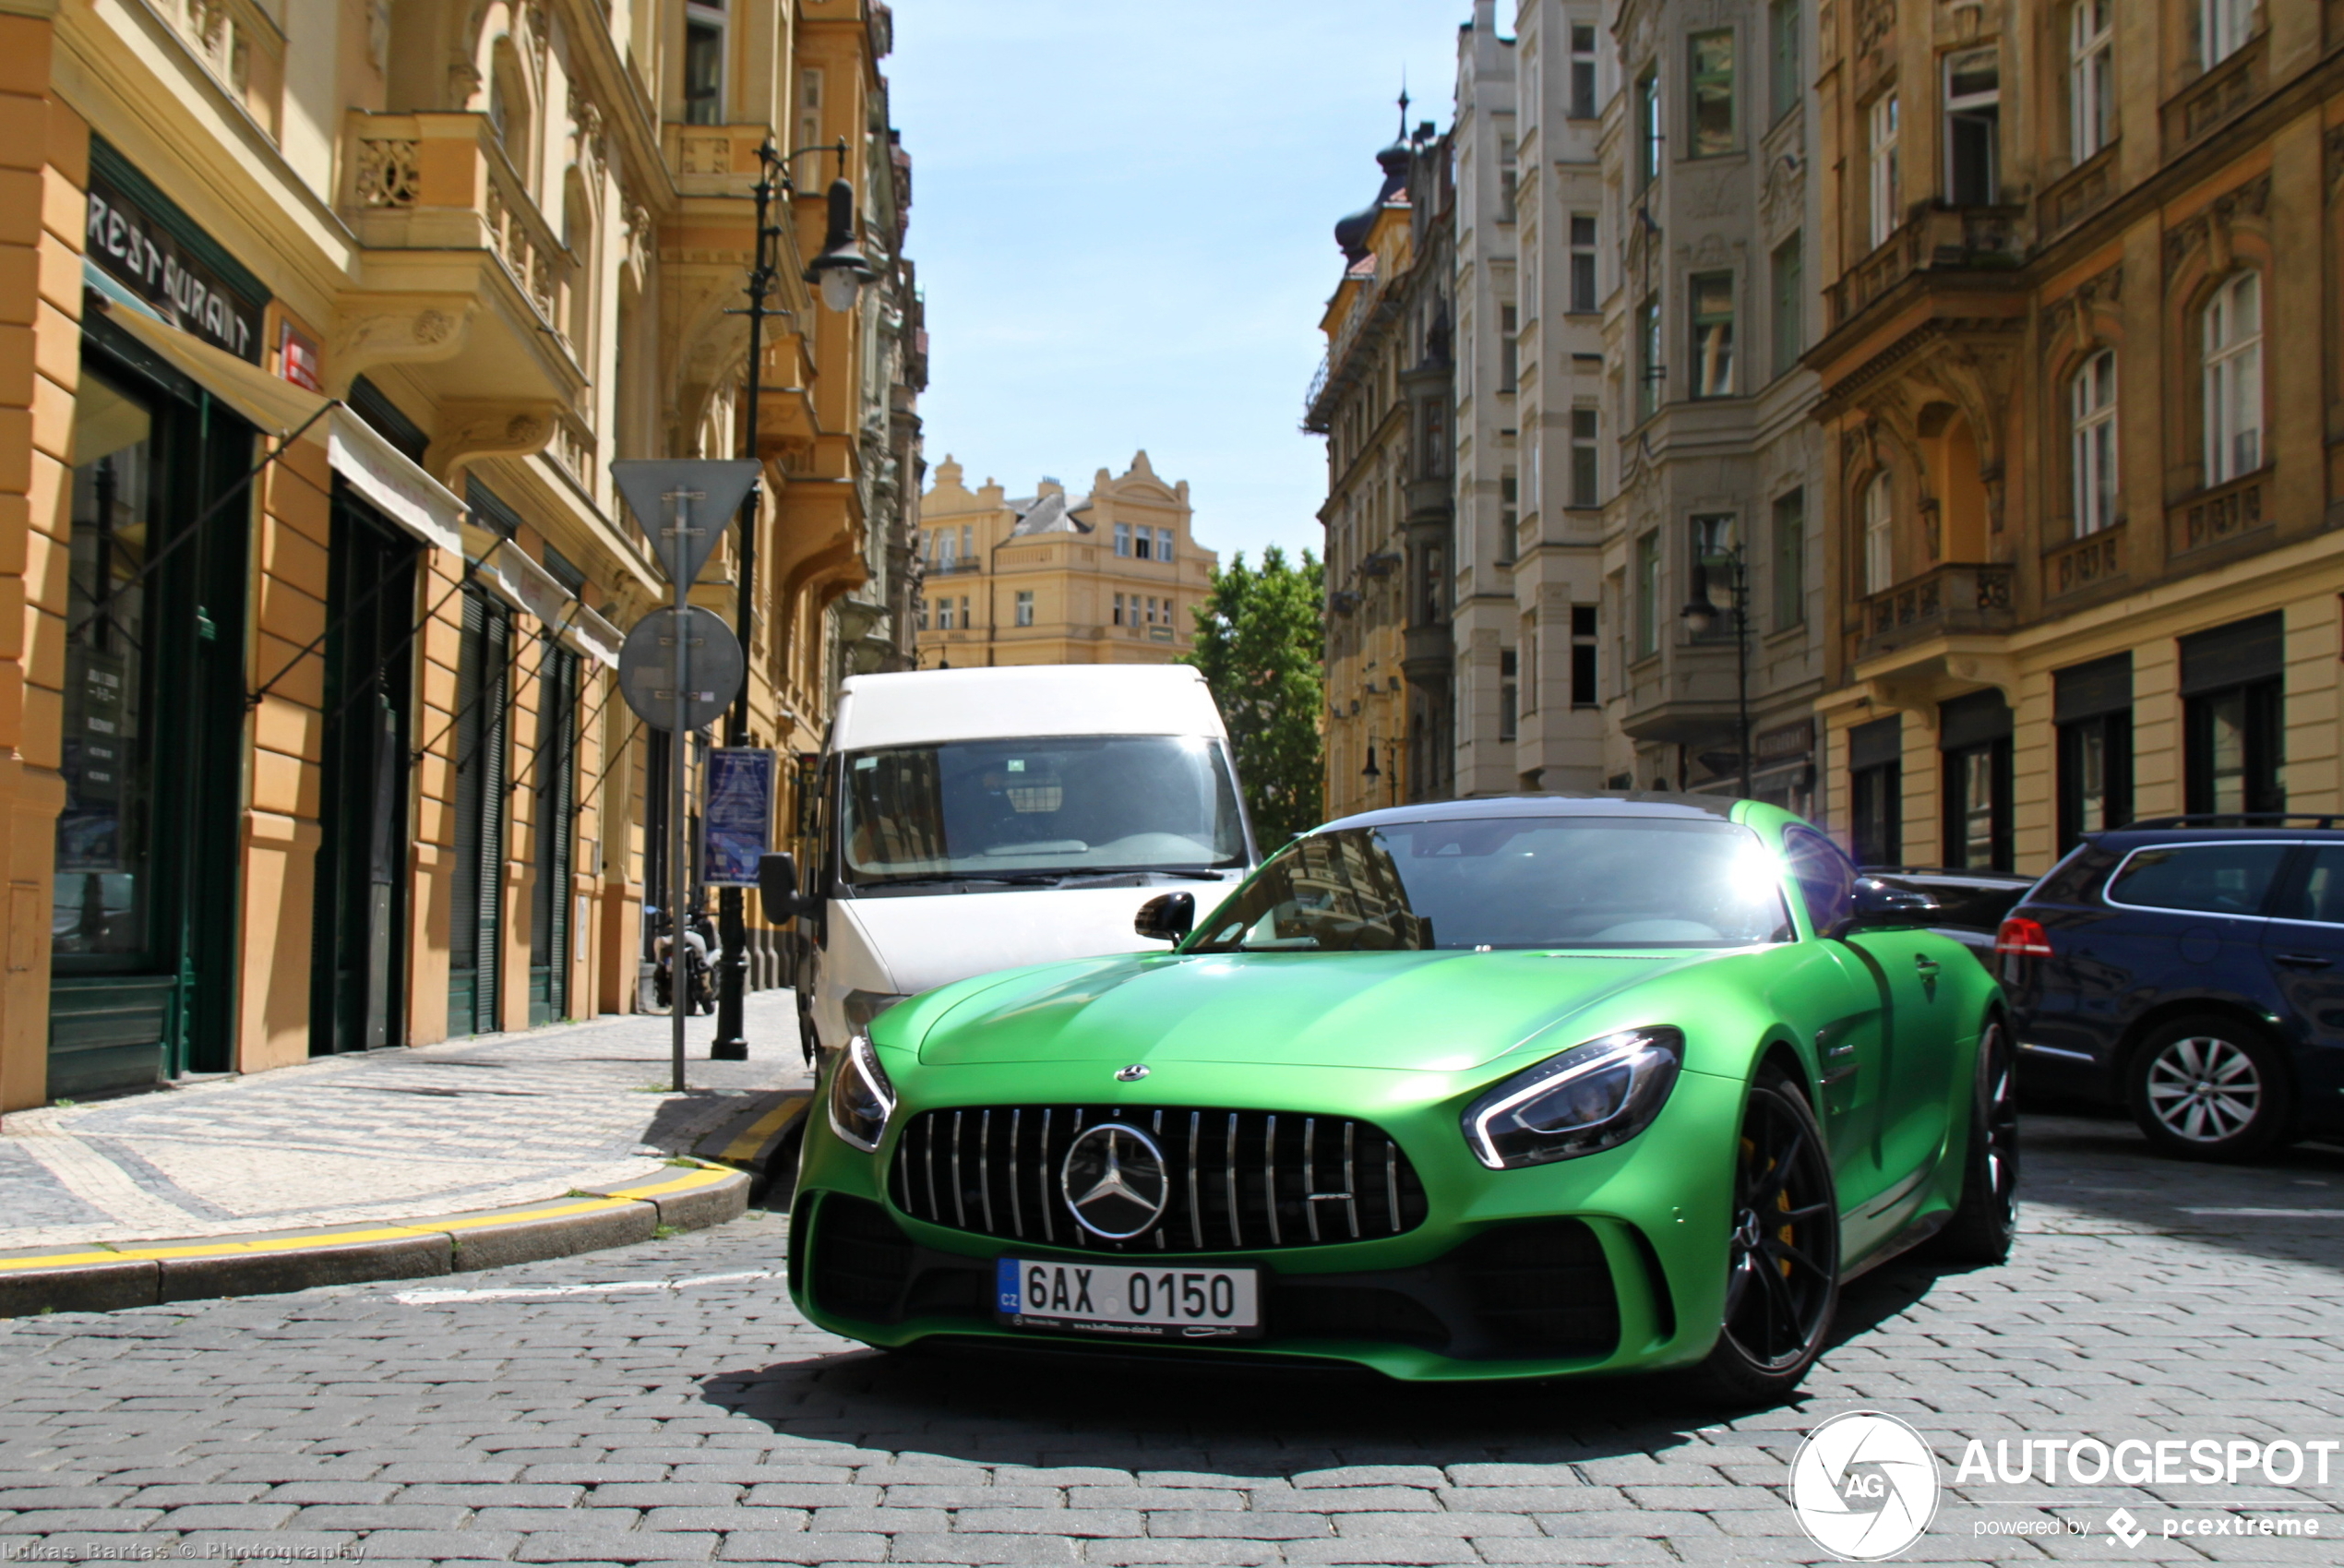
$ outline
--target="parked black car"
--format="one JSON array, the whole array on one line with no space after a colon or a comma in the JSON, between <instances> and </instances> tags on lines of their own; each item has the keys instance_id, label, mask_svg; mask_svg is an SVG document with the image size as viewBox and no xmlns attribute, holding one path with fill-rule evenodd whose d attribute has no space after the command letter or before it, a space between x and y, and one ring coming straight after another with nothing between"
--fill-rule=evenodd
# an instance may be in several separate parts
<instances>
[{"instance_id":1,"label":"parked black car","mask_svg":"<svg viewBox=\"0 0 2344 1568\"><path fill-rule=\"evenodd\" d=\"M1964 944L1991 970L1994 968L1995 945L2002 921L2034 884L2034 878L2002 872L1918 867L1867 867L1861 873L1896 888L1926 894L1937 903L1940 909L1930 928Z\"/></svg>"},{"instance_id":2,"label":"parked black car","mask_svg":"<svg viewBox=\"0 0 2344 1568\"><path fill-rule=\"evenodd\" d=\"M1996 946L2018 1034L2022 1079L2031 1086L2126 1106L2153 1144L2178 1155L2215 1159L2248 1159L2299 1137L2344 1134L2344 834L2335 817L2234 816L2150 820L2092 836L2049 872L2004 921Z\"/></svg>"}]
</instances>

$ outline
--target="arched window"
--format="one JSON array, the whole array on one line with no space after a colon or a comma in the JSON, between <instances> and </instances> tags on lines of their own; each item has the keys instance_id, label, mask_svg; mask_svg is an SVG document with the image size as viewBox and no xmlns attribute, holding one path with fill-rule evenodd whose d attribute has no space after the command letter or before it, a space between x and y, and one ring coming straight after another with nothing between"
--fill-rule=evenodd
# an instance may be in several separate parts
<instances>
[{"instance_id":1,"label":"arched window","mask_svg":"<svg viewBox=\"0 0 2344 1568\"><path fill-rule=\"evenodd\" d=\"M1893 495L1891 476L1884 470L1874 475L1865 491L1863 556L1865 593L1870 594L1885 592L1895 581L1892 557Z\"/></svg>"},{"instance_id":2,"label":"arched window","mask_svg":"<svg viewBox=\"0 0 2344 1568\"><path fill-rule=\"evenodd\" d=\"M2263 404L2262 329L2259 272L2246 271L2223 283L2206 308L2203 317L2206 484L2219 485L2262 466Z\"/></svg>"},{"instance_id":3,"label":"arched window","mask_svg":"<svg viewBox=\"0 0 2344 1568\"><path fill-rule=\"evenodd\" d=\"M2087 360L2071 385L2072 452L2075 531L2078 536L2104 530L2115 521L2118 491L2116 357L2112 351L2102 351Z\"/></svg>"}]
</instances>

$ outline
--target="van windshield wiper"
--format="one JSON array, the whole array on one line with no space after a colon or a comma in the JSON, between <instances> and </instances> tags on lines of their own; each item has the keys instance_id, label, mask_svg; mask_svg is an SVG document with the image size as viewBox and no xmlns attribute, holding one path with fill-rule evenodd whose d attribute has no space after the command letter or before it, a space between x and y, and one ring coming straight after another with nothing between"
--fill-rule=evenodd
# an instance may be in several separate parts
<instances>
[{"instance_id":1,"label":"van windshield wiper","mask_svg":"<svg viewBox=\"0 0 2344 1568\"><path fill-rule=\"evenodd\" d=\"M1221 881L1225 880L1223 872L1212 869L1147 866L1134 866L1118 868L1084 868L1065 874L1077 877L1097 877L1129 875L1154 875L1191 880Z\"/></svg>"},{"instance_id":2,"label":"van windshield wiper","mask_svg":"<svg viewBox=\"0 0 2344 1568\"><path fill-rule=\"evenodd\" d=\"M1056 885L1071 873L1053 870L1025 872L950 873L880 878L852 884L859 888L869 889L986 883L1017 886L1038 886Z\"/></svg>"}]
</instances>

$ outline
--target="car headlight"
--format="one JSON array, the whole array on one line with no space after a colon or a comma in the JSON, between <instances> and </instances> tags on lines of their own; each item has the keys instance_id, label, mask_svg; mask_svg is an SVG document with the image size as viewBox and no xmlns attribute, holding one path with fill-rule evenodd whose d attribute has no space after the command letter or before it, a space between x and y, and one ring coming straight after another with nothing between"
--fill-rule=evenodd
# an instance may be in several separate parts
<instances>
[{"instance_id":1,"label":"car headlight","mask_svg":"<svg viewBox=\"0 0 2344 1568\"><path fill-rule=\"evenodd\" d=\"M865 1030L877 1016L908 997L908 993L882 993L859 989L849 990L843 1002L843 1011L850 1029L857 1032Z\"/></svg>"},{"instance_id":2,"label":"car headlight","mask_svg":"<svg viewBox=\"0 0 2344 1568\"><path fill-rule=\"evenodd\" d=\"M1616 1146L1639 1134L1658 1114L1677 1079L1683 1055L1683 1033L1670 1026L1647 1026L1615 1033L1575 1047L1501 1082L1475 1100L1461 1118L1465 1136L1476 1157L1489 1169L1517 1168L1595 1154Z\"/></svg>"},{"instance_id":3,"label":"car headlight","mask_svg":"<svg viewBox=\"0 0 2344 1568\"><path fill-rule=\"evenodd\" d=\"M833 1070L828 1099L830 1124L843 1141L864 1152L875 1152L897 1102L895 1093L867 1035L858 1033L849 1040Z\"/></svg>"}]
</instances>

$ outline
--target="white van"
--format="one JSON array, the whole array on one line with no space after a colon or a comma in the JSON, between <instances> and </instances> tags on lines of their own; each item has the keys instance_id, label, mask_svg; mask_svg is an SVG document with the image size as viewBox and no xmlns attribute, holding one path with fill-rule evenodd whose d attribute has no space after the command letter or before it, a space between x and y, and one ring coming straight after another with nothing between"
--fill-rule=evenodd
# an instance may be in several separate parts
<instances>
[{"instance_id":1,"label":"white van","mask_svg":"<svg viewBox=\"0 0 2344 1568\"><path fill-rule=\"evenodd\" d=\"M1184 665L1034 665L860 676L844 680L819 776L803 879L791 856L768 856L761 883L770 921L797 916L799 1024L819 1047L837 1047L895 1000L959 979L1011 966L1142 950L1151 944L1134 927L1142 907L1174 889L1192 894L1158 907L1178 915L1212 907L1257 859L1222 721L1201 674Z\"/></svg>"}]
</instances>

